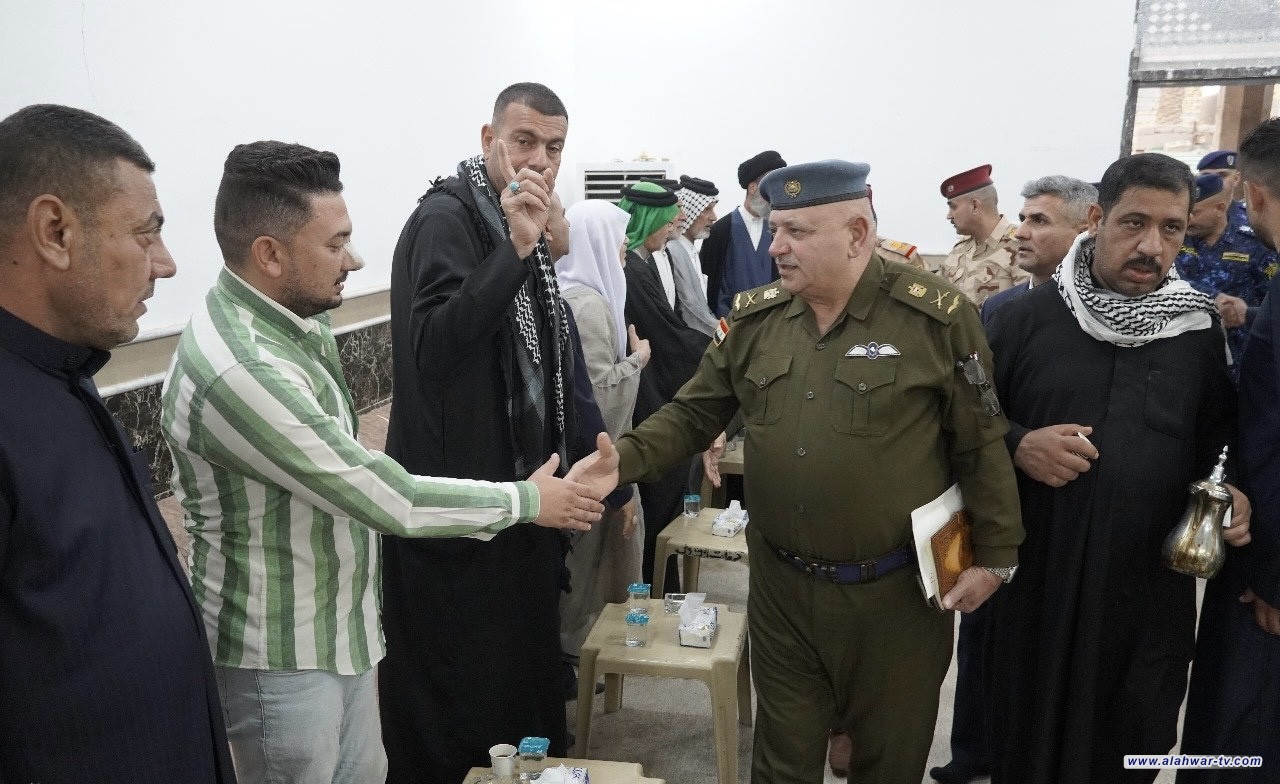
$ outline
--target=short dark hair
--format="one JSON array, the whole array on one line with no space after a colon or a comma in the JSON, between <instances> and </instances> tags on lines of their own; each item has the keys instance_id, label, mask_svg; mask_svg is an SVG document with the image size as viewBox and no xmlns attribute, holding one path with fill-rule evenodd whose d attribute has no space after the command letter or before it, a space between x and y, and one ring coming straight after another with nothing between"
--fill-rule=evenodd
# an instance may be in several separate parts
<instances>
[{"instance_id":1,"label":"short dark hair","mask_svg":"<svg viewBox=\"0 0 1280 784\"><path fill-rule=\"evenodd\" d=\"M236 146L227 157L215 204L214 229L225 263L237 268L247 261L253 241L264 235L286 241L312 218L311 197L316 194L341 193L340 162L336 154L300 145L275 141L260 141Z\"/></svg>"},{"instance_id":2,"label":"short dark hair","mask_svg":"<svg viewBox=\"0 0 1280 784\"><path fill-rule=\"evenodd\" d=\"M0 122L0 239L7 239L24 220L31 201L43 194L52 194L79 212L91 225L96 219L96 210L117 187L114 165L117 160L126 161L151 174L156 166L137 141L117 125L91 112L62 105L40 104L25 107Z\"/></svg>"},{"instance_id":3,"label":"short dark hair","mask_svg":"<svg viewBox=\"0 0 1280 784\"><path fill-rule=\"evenodd\" d=\"M551 89L540 83L524 82L510 85L500 92L495 102L491 124L497 127L508 105L512 104L523 105L545 116L568 118L567 111L562 101Z\"/></svg>"},{"instance_id":4,"label":"short dark hair","mask_svg":"<svg viewBox=\"0 0 1280 784\"><path fill-rule=\"evenodd\" d=\"M1192 202L1194 187L1194 177L1188 165L1161 153L1140 153L1123 157L1111 164L1106 170L1098 187L1098 202L1105 216L1129 189L1136 187L1152 188L1186 195L1188 199L1188 211Z\"/></svg>"},{"instance_id":5,"label":"short dark hair","mask_svg":"<svg viewBox=\"0 0 1280 784\"><path fill-rule=\"evenodd\" d=\"M1240 145L1238 163L1242 178L1262 184L1273 196L1280 198L1280 116L1263 122L1249 132Z\"/></svg>"}]
</instances>

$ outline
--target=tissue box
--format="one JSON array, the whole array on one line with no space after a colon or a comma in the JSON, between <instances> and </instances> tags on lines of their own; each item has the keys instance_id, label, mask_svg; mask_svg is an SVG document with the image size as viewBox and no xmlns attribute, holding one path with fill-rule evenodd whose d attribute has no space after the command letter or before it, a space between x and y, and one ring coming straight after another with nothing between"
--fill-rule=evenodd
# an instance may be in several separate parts
<instances>
[{"instance_id":1,"label":"tissue box","mask_svg":"<svg viewBox=\"0 0 1280 784\"><path fill-rule=\"evenodd\" d=\"M693 617L686 622L683 618L678 628L679 644L688 647L694 647L707 648L711 647L716 632L718 616L717 608L713 606L700 606L693 613Z\"/></svg>"},{"instance_id":2,"label":"tissue box","mask_svg":"<svg viewBox=\"0 0 1280 784\"><path fill-rule=\"evenodd\" d=\"M733 537L747 525L749 517L747 511L742 509L737 500L731 502L729 508L719 513L713 521L711 532L715 535L726 537Z\"/></svg>"},{"instance_id":3,"label":"tissue box","mask_svg":"<svg viewBox=\"0 0 1280 784\"><path fill-rule=\"evenodd\" d=\"M562 765L555 768L549 768L541 772L538 781L542 784L589 784L589 777L587 768L569 767Z\"/></svg>"}]
</instances>

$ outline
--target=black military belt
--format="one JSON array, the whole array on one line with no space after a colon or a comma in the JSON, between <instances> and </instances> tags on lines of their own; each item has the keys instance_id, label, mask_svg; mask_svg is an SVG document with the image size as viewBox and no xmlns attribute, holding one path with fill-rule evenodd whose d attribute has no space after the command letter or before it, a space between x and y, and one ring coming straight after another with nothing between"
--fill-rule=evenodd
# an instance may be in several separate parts
<instances>
[{"instance_id":1,"label":"black military belt","mask_svg":"<svg viewBox=\"0 0 1280 784\"><path fill-rule=\"evenodd\" d=\"M914 548L905 545L878 558L869 561L836 563L818 560L797 554L776 546L770 545L779 560L817 579L822 579L838 584L855 584L872 582L896 570L916 563Z\"/></svg>"}]
</instances>

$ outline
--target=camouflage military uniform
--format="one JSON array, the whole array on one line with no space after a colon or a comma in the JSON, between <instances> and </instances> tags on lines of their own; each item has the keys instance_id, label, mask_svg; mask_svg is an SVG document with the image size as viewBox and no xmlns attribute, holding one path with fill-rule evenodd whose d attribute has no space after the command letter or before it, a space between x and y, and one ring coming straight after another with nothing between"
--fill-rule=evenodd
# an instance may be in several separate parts
<instances>
[{"instance_id":1,"label":"camouflage military uniform","mask_svg":"<svg viewBox=\"0 0 1280 784\"><path fill-rule=\"evenodd\" d=\"M887 261L896 261L923 270L927 270L922 256L918 251L918 247L907 243L878 236L877 252Z\"/></svg>"},{"instance_id":2,"label":"camouflage military uniform","mask_svg":"<svg viewBox=\"0 0 1280 784\"><path fill-rule=\"evenodd\" d=\"M677 398L617 442L623 483L655 477L676 460L705 448L740 407L746 423L745 484L752 519L746 533L750 554L749 629L758 702L753 780L787 784L822 780L828 727L845 727L855 740L849 773L857 780L894 784L920 782L931 746L940 686L950 660L953 619L926 606L913 567L903 567L866 583L840 584L817 578L779 560L779 548L822 562L845 563L877 560L911 542L910 513L958 480L972 512L976 564L1012 566L1022 537L1013 469L1002 436L1008 426L1002 415L988 411L955 362L975 351L990 375L990 356L976 310L958 290L928 273L872 255L843 312L823 335L808 304L774 284L740 293L721 333Z\"/></svg>"},{"instance_id":3,"label":"camouflage military uniform","mask_svg":"<svg viewBox=\"0 0 1280 784\"><path fill-rule=\"evenodd\" d=\"M1256 237L1248 226L1232 226L1229 221L1227 227L1213 247L1206 247L1203 239L1187 236L1175 262L1179 275L1194 287L1212 296L1222 293L1243 299L1249 308L1260 305L1278 265L1277 252L1269 249ZM1233 380L1238 379L1239 365L1248 337L1248 325L1228 329L1228 343L1232 358L1231 373Z\"/></svg>"},{"instance_id":4,"label":"camouflage military uniform","mask_svg":"<svg viewBox=\"0 0 1280 784\"><path fill-rule=\"evenodd\" d=\"M980 241L968 236L956 244L938 270L939 274L962 291L976 304L980 304L990 295L1018 284L1030 278L1030 274L1017 266L1013 256L1017 226L1002 216L991 233Z\"/></svg>"}]
</instances>

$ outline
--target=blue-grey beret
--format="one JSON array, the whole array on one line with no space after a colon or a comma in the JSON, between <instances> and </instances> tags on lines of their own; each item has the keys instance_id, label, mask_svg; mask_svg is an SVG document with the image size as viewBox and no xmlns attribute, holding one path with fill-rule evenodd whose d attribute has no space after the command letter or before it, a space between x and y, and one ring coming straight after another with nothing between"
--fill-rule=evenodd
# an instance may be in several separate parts
<instances>
[{"instance_id":1,"label":"blue-grey beret","mask_svg":"<svg viewBox=\"0 0 1280 784\"><path fill-rule=\"evenodd\" d=\"M769 172L760 182L760 192L774 210L793 209L868 197L866 179L871 167L865 163L832 159L789 166Z\"/></svg>"},{"instance_id":2,"label":"blue-grey beret","mask_svg":"<svg viewBox=\"0 0 1280 784\"><path fill-rule=\"evenodd\" d=\"M1236 151L1230 150L1219 150L1207 154L1198 162L1197 169L1202 171L1207 169L1216 170L1228 169L1233 170L1237 168L1236 161L1237 155Z\"/></svg>"},{"instance_id":3,"label":"blue-grey beret","mask_svg":"<svg viewBox=\"0 0 1280 784\"><path fill-rule=\"evenodd\" d=\"M1194 204L1214 196L1222 192L1224 185L1223 178L1219 175L1211 173L1197 176L1195 180L1195 190L1193 202Z\"/></svg>"}]
</instances>

